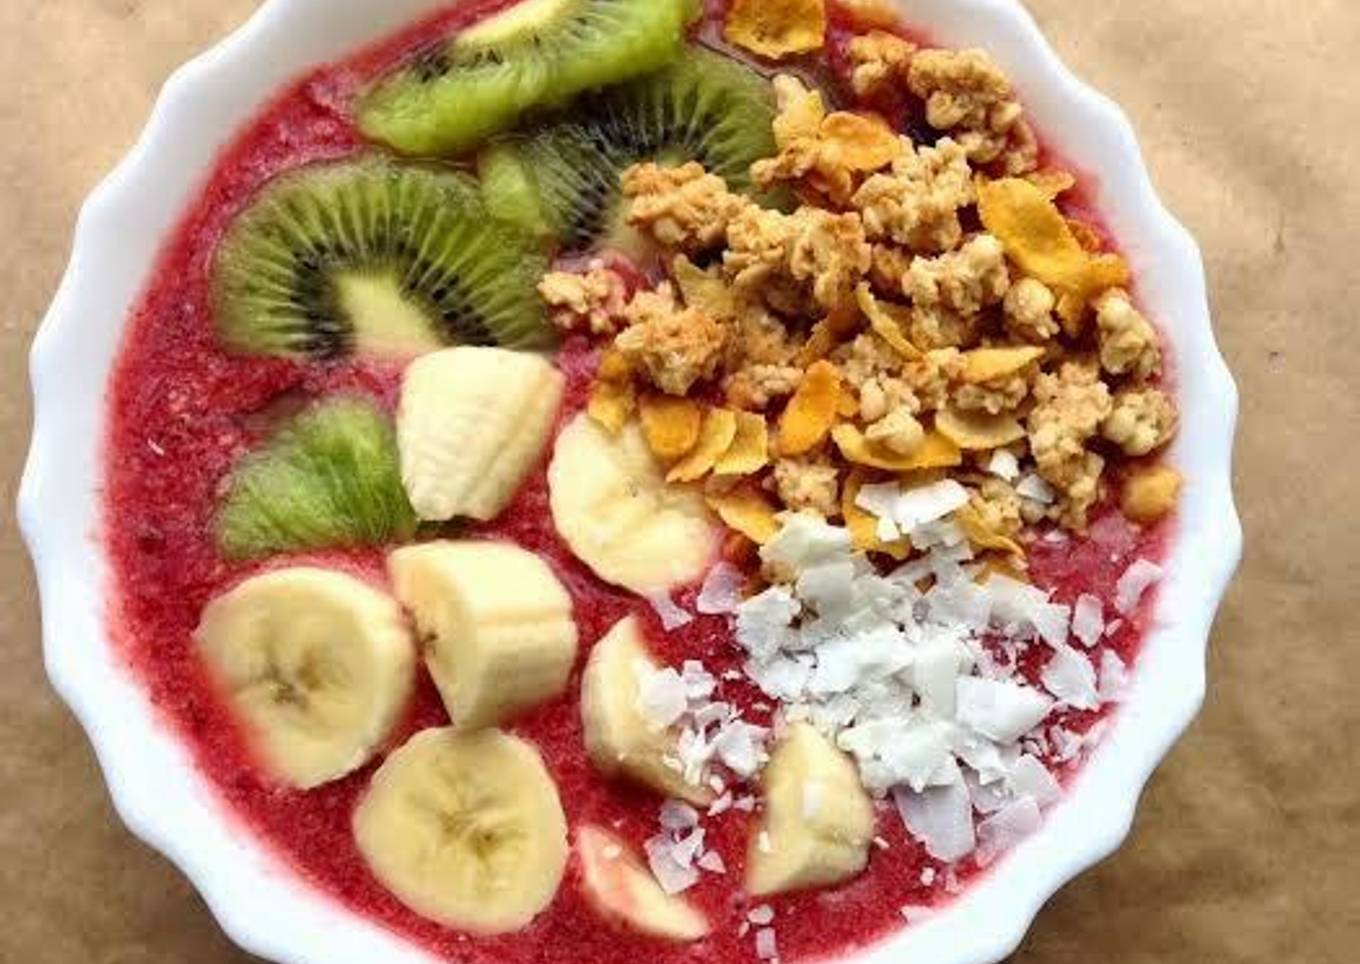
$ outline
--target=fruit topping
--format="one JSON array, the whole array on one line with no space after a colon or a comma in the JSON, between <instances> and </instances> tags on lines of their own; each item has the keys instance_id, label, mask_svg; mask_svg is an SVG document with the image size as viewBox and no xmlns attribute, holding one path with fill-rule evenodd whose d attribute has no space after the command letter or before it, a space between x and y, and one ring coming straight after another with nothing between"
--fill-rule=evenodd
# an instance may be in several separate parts
<instances>
[{"instance_id":1,"label":"fruit topping","mask_svg":"<svg viewBox=\"0 0 1360 964\"><path fill-rule=\"evenodd\" d=\"M405 373L397 421L397 436L403 484L418 517L425 521L445 521L461 517L486 521L497 517L513 498L527 474L540 462L563 395L564 379L551 363L540 356L492 348L458 347L428 355L412 363Z\"/></svg>"},{"instance_id":2,"label":"fruit topping","mask_svg":"<svg viewBox=\"0 0 1360 964\"><path fill-rule=\"evenodd\" d=\"M195 634L196 643L215 679L241 717L270 774L291 786L306 790L344 776L365 764L388 736L407 701L413 680L414 649L399 608L391 598L354 577L311 567L275 571L249 580L207 605Z\"/></svg>"},{"instance_id":3,"label":"fruit topping","mask_svg":"<svg viewBox=\"0 0 1360 964\"><path fill-rule=\"evenodd\" d=\"M230 227L216 254L213 283L217 327L226 348L238 353L290 357L331 357L356 353L406 358L452 344L497 345L512 348L548 347L555 339L535 287L548 266L540 243L488 215L477 183L465 175L433 167L402 166L376 157L308 166L272 181Z\"/></svg>"},{"instance_id":4,"label":"fruit topping","mask_svg":"<svg viewBox=\"0 0 1360 964\"><path fill-rule=\"evenodd\" d=\"M590 906L606 920L622 929L667 941L684 942L699 940L708 934L709 926L704 916L683 898L667 894L650 872L624 842L603 828L587 824L576 833L576 850L581 862L583 892Z\"/></svg>"},{"instance_id":5,"label":"fruit topping","mask_svg":"<svg viewBox=\"0 0 1360 964\"><path fill-rule=\"evenodd\" d=\"M449 729L430 729L416 735L381 765L354 814L353 828L359 851L378 880L412 910L443 925L479 935L509 933L525 927L552 901L561 882L568 857L567 826L557 789L534 745L495 729L464 735Z\"/></svg>"},{"instance_id":6,"label":"fruit topping","mask_svg":"<svg viewBox=\"0 0 1360 964\"><path fill-rule=\"evenodd\" d=\"M455 727L463 731L497 725L562 693L577 655L577 631L572 616L572 600L550 568L538 556L512 545L486 542L438 542L398 549L389 559L388 570L397 596L413 615L423 644L425 660Z\"/></svg>"},{"instance_id":7,"label":"fruit topping","mask_svg":"<svg viewBox=\"0 0 1360 964\"><path fill-rule=\"evenodd\" d=\"M261 449L243 457L226 482L226 496L216 521L217 541L225 556L239 560L300 550L384 544L413 536L417 524L401 484L394 433L387 416L365 399L342 397L322 402L285 423Z\"/></svg>"}]
</instances>

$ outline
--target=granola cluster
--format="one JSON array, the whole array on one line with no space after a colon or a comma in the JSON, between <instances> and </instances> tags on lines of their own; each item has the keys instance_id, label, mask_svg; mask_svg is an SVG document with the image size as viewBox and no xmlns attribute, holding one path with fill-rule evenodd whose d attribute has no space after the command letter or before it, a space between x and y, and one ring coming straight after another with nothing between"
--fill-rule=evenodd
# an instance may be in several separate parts
<instances>
[{"instance_id":1,"label":"granola cluster","mask_svg":"<svg viewBox=\"0 0 1360 964\"><path fill-rule=\"evenodd\" d=\"M828 111L824 96L790 75L777 77L776 155L753 165L757 188L797 200L777 207L738 193L699 164L634 166L623 175L626 221L659 250L669 280L624 302L605 268L545 278L542 289L563 329L587 331L607 343L590 412L614 429L642 410L644 427L661 433L664 417L702 419L694 450L662 459L684 465L684 481L701 481L723 521L758 543L770 535L779 511L805 512L845 522L866 549L900 556L911 549L881 543L854 501L861 486L886 479L952 476L969 487L970 502L959 518L979 550L1008 552L1022 565L1024 545L1046 521L1080 532L1117 482L1124 512L1136 522L1151 523L1173 509L1180 479L1165 465L1121 466L1120 460L1147 457L1167 445L1177 430L1177 409L1161 385L1160 336L1129 295L1127 265L1104 249L1097 230L1064 214L1060 199L1077 181L1065 170L1039 170L1040 151L1008 79L981 51L924 50L888 32L871 31L850 41L849 85L861 99L892 92L917 99L939 140L916 144L871 111Z\"/></svg>"}]
</instances>

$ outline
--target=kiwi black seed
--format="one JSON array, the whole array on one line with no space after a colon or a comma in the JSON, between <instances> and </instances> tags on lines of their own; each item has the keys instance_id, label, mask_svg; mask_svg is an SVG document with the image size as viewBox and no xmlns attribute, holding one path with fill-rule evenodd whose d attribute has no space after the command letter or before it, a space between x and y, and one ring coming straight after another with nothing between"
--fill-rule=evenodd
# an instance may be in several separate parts
<instances>
[{"instance_id":1,"label":"kiwi black seed","mask_svg":"<svg viewBox=\"0 0 1360 964\"><path fill-rule=\"evenodd\" d=\"M436 45L421 51L362 98L358 108L358 122L365 135L408 155L433 156L457 154L475 147L488 136L513 126L526 109L561 101L583 91L653 71L676 59L683 48L686 24L697 10L693 0L523 0Z\"/></svg>"},{"instance_id":2,"label":"kiwi black seed","mask_svg":"<svg viewBox=\"0 0 1360 964\"><path fill-rule=\"evenodd\" d=\"M272 182L231 226L218 249L214 270L214 304L221 341L233 352L282 357L332 357L355 353L407 357L452 344L497 345L513 348L541 348L553 345L553 332L534 288L549 264L542 242L489 215L476 182L464 174L444 168L398 164L377 157L303 167Z\"/></svg>"},{"instance_id":3,"label":"kiwi black seed","mask_svg":"<svg viewBox=\"0 0 1360 964\"><path fill-rule=\"evenodd\" d=\"M217 517L217 539L225 557L241 561L283 552L386 544L411 538L418 526L402 485L392 420L368 399L344 396L324 400L283 423L260 449L243 457L228 479L226 496Z\"/></svg>"},{"instance_id":4,"label":"kiwi black seed","mask_svg":"<svg viewBox=\"0 0 1360 964\"><path fill-rule=\"evenodd\" d=\"M649 160L673 165L695 160L726 180L730 189L748 194L752 188L750 169L753 162L776 153L772 130L776 110L772 86L766 78L739 62L700 47L692 47L682 60L652 75L579 97L568 108L541 119L524 132L499 138L478 159L489 209L526 230L541 230L542 225L566 247L577 249L620 240L619 177L628 166Z\"/></svg>"}]
</instances>

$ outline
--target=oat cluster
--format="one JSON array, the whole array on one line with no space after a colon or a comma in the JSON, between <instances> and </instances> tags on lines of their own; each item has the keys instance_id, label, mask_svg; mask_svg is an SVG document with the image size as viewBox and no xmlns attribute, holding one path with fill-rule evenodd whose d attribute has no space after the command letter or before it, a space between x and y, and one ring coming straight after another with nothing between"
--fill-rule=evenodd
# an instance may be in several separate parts
<instances>
[{"instance_id":1,"label":"oat cluster","mask_svg":"<svg viewBox=\"0 0 1360 964\"><path fill-rule=\"evenodd\" d=\"M854 501L861 486L891 478L955 478L970 490L969 535L980 548L1006 552L1023 565L1024 545L1046 521L1080 532L1117 480L1126 513L1147 524L1172 510L1179 482L1168 468L1140 463L1115 473L1118 462L1153 455L1175 436L1178 412L1160 382L1163 365L1159 334L1130 297L1128 268L1091 225L1067 218L1060 202L1077 180L1064 170L1040 167L1041 151L1008 79L983 51L925 50L887 32L870 31L850 42L850 84L858 98L872 100L887 91L916 99L938 140L915 144L870 110L830 111L822 94L789 74L775 78L777 155L756 163L751 173L761 200L741 195L699 164L635 166L623 174L626 222L663 251L666 281L629 297L621 280L598 262L582 273L550 273L540 287L562 329L588 333L606 344L590 412L612 430L637 417L669 464L683 463L683 481L703 481L713 506L730 526L759 543L774 531L777 514L791 509L847 524L863 549L905 556L911 547L882 542Z\"/></svg>"}]
</instances>

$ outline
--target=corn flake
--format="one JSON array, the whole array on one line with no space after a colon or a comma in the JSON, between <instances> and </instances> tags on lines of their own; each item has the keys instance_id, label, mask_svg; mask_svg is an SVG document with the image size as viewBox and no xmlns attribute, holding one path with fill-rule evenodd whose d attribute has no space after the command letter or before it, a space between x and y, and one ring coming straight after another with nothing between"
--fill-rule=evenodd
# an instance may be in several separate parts
<instances>
[{"instance_id":1,"label":"corn flake","mask_svg":"<svg viewBox=\"0 0 1360 964\"><path fill-rule=\"evenodd\" d=\"M867 283L863 283L855 290L859 307L869 321L871 329L898 354L909 360L917 360L923 357L922 353L908 338L905 333L909 313L906 308L878 301Z\"/></svg>"},{"instance_id":2,"label":"corn flake","mask_svg":"<svg viewBox=\"0 0 1360 964\"><path fill-rule=\"evenodd\" d=\"M836 112L825 118L820 126L819 135L824 150L829 150L842 166L856 172L874 172L886 167L906 152L902 138L876 115L864 115L847 112Z\"/></svg>"},{"instance_id":3,"label":"corn flake","mask_svg":"<svg viewBox=\"0 0 1360 964\"><path fill-rule=\"evenodd\" d=\"M763 545L771 540L781 528L776 509L756 488L746 486L720 494L710 494L707 498L708 505L717 514L724 524L759 545Z\"/></svg>"},{"instance_id":4,"label":"corn flake","mask_svg":"<svg viewBox=\"0 0 1360 964\"><path fill-rule=\"evenodd\" d=\"M611 434L619 433L637 408L637 390L631 381L623 383L600 381L593 385L587 406L587 415Z\"/></svg>"},{"instance_id":5,"label":"corn flake","mask_svg":"<svg viewBox=\"0 0 1360 964\"><path fill-rule=\"evenodd\" d=\"M1011 347L981 348L963 354L964 366L961 379L968 384L979 384L1017 374L1045 355L1045 348L1033 346L1009 346Z\"/></svg>"},{"instance_id":6,"label":"corn flake","mask_svg":"<svg viewBox=\"0 0 1360 964\"><path fill-rule=\"evenodd\" d=\"M687 457L673 467L667 476L667 481L672 483L697 481L712 470L718 461L731 447L737 432L737 422L736 413L727 409L712 409L704 416L699 437L696 445Z\"/></svg>"},{"instance_id":7,"label":"corn flake","mask_svg":"<svg viewBox=\"0 0 1360 964\"><path fill-rule=\"evenodd\" d=\"M831 435L843 457L848 461L856 465L896 472L913 472L924 469L954 467L963 463L962 450L949 438L938 432L928 433L922 446L910 456L903 456L886 447L869 442L860 430L853 425L841 424L834 428Z\"/></svg>"},{"instance_id":8,"label":"corn flake","mask_svg":"<svg viewBox=\"0 0 1360 964\"><path fill-rule=\"evenodd\" d=\"M954 517L973 546L978 549L1003 551L1014 556L1025 556L1025 549L1012 539L995 531L985 523L976 509L971 506L965 506L957 511Z\"/></svg>"},{"instance_id":9,"label":"corn flake","mask_svg":"<svg viewBox=\"0 0 1360 964\"><path fill-rule=\"evenodd\" d=\"M1026 175L1025 179L1042 191L1044 195L1050 199L1055 199L1075 187L1077 182L1075 177L1071 172L1057 168L1045 168Z\"/></svg>"},{"instance_id":10,"label":"corn flake","mask_svg":"<svg viewBox=\"0 0 1360 964\"><path fill-rule=\"evenodd\" d=\"M735 437L730 447L718 461L713 470L715 476L739 476L750 475L766 467L769 463L769 429L764 417L756 413L737 411L735 415L737 426Z\"/></svg>"},{"instance_id":11,"label":"corn flake","mask_svg":"<svg viewBox=\"0 0 1360 964\"><path fill-rule=\"evenodd\" d=\"M857 498L866 478L863 472L853 471L843 487L842 500L842 514L856 550L884 553L899 561L905 560L913 551L909 541L900 539L888 544L878 536L878 520L857 505Z\"/></svg>"},{"instance_id":12,"label":"corn flake","mask_svg":"<svg viewBox=\"0 0 1360 964\"><path fill-rule=\"evenodd\" d=\"M759 55L777 60L789 55L820 49L824 44L827 25L825 0L735 0L727 15L724 34L729 42Z\"/></svg>"},{"instance_id":13,"label":"corn flake","mask_svg":"<svg viewBox=\"0 0 1360 964\"><path fill-rule=\"evenodd\" d=\"M779 428L779 450L783 456L796 456L806 454L822 442L830 431L838 416L842 389L839 368L824 359L815 363L807 369L798 388L781 417Z\"/></svg>"},{"instance_id":14,"label":"corn flake","mask_svg":"<svg viewBox=\"0 0 1360 964\"><path fill-rule=\"evenodd\" d=\"M1024 179L1010 178L978 184L979 210L984 226L1003 243L1007 254L1025 273L1070 296L1082 305L1104 290L1128 283L1128 268L1121 258L1113 255L1093 256L1084 249L1055 203L1038 187Z\"/></svg>"},{"instance_id":15,"label":"corn flake","mask_svg":"<svg viewBox=\"0 0 1360 964\"><path fill-rule=\"evenodd\" d=\"M1024 438L1027 432L1017 418L1007 413L994 415L978 411L963 412L949 405L936 414L935 426L937 431L963 450L985 451L1003 447Z\"/></svg>"},{"instance_id":16,"label":"corn flake","mask_svg":"<svg viewBox=\"0 0 1360 964\"><path fill-rule=\"evenodd\" d=\"M694 449L699 440L703 417L703 412L699 405L690 399L649 393L642 398L639 408L639 418L649 447L658 458L669 462L681 458Z\"/></svg>"}]
</instances>

